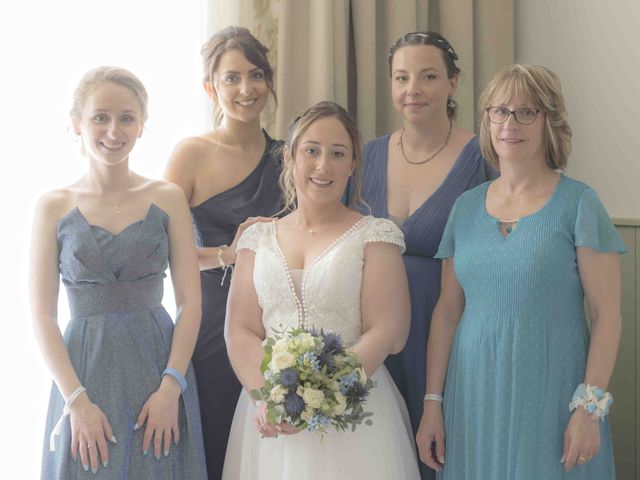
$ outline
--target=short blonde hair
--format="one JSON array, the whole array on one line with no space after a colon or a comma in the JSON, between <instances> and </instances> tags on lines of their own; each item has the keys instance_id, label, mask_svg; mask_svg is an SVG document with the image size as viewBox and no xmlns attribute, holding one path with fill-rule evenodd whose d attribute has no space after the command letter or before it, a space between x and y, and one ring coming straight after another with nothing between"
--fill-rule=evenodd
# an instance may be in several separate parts
<instances>
[{"instance_id":1,"label":"short blonde hair","mask_svg":"<svg viewBox=\"0 0 640 480\"><path fill-rule=\"evenodd\" d=\"M101 66L87 72L79 82L74 91L70 115L72 119L79 120L83 109L87 99L97 88L107 83L113 83L128 88L135 96L140 108L143 123L146 122L148 114L148 95L146 90L139 78L129 71L122 68L111 66Z\"/></svg>"},{"instance_id":2,"label":"short blonde hair","mask_svg":"<svg viewBox=\"0 0 640 480\"><path fill-rule=\"evenodd\" d=\"M283 213L293 211L297 205L296 191L293 176L293 162L299 139L310 126L316 121L323 118L336 118L344 127L352 142L353 150L354 173L352 177L354 194L349 204L356 205L361 203L362 179L362 141L360 133L355 122L343 107L334 102L324 101L316 104L299 114L290 122L284 148L288 149L289 155L283 155L283 166L279 181L284 197Z\"/></svg>"},{"instance_id":3,"label":"short blonde hair","mask_svg":"<svg viewBox=\"0 0 640 480\"><path fill-rule=\"evenodd\" d=\"M545 159L548 166L554 170L565 168L571 149L571 142L572 132L568 122L560 81L556 74L546 67L534 65L514 64L498 72L485 89L480 98L479 105L479 111L481 118L479 141L483 156L493 167L499 169L499 159L491 141L490 126L487 109L498 104L519 96L528 98L543 113L545 125L544 129Z\"/></svg>"}]
</instances>

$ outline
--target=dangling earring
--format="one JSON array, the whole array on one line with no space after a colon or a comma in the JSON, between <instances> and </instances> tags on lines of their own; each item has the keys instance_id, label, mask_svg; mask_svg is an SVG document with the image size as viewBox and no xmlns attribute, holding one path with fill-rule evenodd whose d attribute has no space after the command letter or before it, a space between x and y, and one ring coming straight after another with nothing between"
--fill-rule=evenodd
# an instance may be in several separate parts
<instances>
[{"instance_id":1,"label":"dangling earring","mask_svg":"<svg viewBox=\"0 0 640 480\"><path fill-rule=\"evenodd\" d=\"M447 109L450 110L454 110L456 109L458 105L456 101L450 96L448 96L447 103Z\"/></svg>"}]
</instances>

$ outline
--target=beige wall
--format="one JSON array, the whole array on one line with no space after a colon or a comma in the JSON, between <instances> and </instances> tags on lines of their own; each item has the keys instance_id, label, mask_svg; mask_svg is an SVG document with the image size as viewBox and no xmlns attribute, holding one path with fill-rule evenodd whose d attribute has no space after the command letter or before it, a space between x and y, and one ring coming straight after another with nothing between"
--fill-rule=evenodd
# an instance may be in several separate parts
<instances>
[{"instance_id":1,"label":"beige wall","mask_svg":"<svg viewBox=\"0 0 640 480\"><path fill-rule=\"evenodd\" d=\"M611 216L640 219L640 0L515 0L515 57L517 62L541 64L553 69L561 77L570 120L574 133L573 152L569 161L568 174L593 186L599 193Z\"/></svg>"}]
</instances>

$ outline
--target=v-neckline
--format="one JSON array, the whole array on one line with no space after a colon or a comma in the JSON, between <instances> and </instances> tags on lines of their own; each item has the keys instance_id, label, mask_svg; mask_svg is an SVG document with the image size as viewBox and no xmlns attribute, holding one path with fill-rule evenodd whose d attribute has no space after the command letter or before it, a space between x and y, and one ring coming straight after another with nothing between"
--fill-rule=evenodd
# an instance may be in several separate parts
<instances>
[{"instance_id":1,"label":"v-neckline","mask_svg":"<svg viewBox=\"0 0 640 480\"><path fill-rule=\"evenodd\" d=\"M278 239L277 224L277 219L274 219L270 224L272 238L276 251L280 258L289 286L289 290L294 299L298 309L299 319L300 325L304 328L309 328L306 324L307 314L307 309L305 293L305 285L310 271L327 255L354 232L358 230L371 215L361 217L338 237L334 240L318 255L311 260L304 268L295 270L302 270L300 293L301 298L299 299L294 286L288 261L281 248Z\"/></svg>"},{"instance_id":2,"label":"v-neckline","mask_svg":"<svg viewBox=\"0 0 640 480\"><path fill-rule=\"evenodd\" d=\"M475 134L463 147L451 168L439 186L412 212L403 220L401 224L397 224L400 229L404 231L405 227L413 217L427 205L444 187L448 183L452 177L454 172L459 168L463 154L471 144L476 137ZM390 218L389 210L388 191L388 176L389 154L389 150L391 134L387 135L385 150L386 148L386 157L383 166L382 173L384 180L384 218Z\"/></svg>"},{"instance_id":3,"label":"v-neckline","mask_svg":"<svg viewBox=\"0 0 640 480\"><path fill-rule=\"evenodd\" d=\"M107 229L98 225L91 224L83 214L79 207L76 206L74 210L77 212L89 234L93 246L98 253L103 269L110 274L111 279L115 281L119 281L127 271L127 265L130 263L133 252L136 248L132 248L127 254L127 257L123 268L117 276L105 258L102 250L93 231L92 227L97 227L106 232L115 238L134 225L139 224L138 230L134 236L133 244L137 245L141 233L154 207L164 211L155 205L155 203L151 202L144 217L141 219L130 223L119 232L114 234Z\"/></svg>"}]
</instances>

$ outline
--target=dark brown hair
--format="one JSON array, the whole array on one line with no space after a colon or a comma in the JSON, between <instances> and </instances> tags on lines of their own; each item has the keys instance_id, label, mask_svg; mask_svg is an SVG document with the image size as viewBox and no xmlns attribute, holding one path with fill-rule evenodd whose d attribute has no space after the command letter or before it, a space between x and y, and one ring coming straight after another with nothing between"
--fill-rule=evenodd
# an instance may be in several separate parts
<instances>
[{"instance_id":1,"label":"dark brown hair","mask_svg":"<svg viewBox=\"0 0 640 480\"><path fill-rule=\"evenodd\" d=\"M243 53L247 60L259 68L263 70L268 88L277 103L277 100L273 78L274 73L267 56L269 50L258 40L255 38L247 28L236 26L229 26L217 32L210 37L208 41L204 43L201 50L204 72L203 82L212 82L214 74L224 53L230 50L239 50ZM216 111L216 117L221 118L221 112L217 106Z\"/></svg>"},{"instance_id":2,"label":"dark brown hair","mask_svg":"<svg viewBox=\"0 0 640 480\"><path fill-rule=\"evenodd\" d=\"M388 54L389 72L392 76L392 66L393 58L397 50L407 46L426 45L431 45L441 50L442 54L442 58L447 71L447 75L449 79L459 75L462 72L456 63L458 56L451 45L440 33L432 31L418 31L405 34L398 38L390 48ZM449 118L454 119L458 104L454 101L449 101L447 105L447 113Z\"/></svg>"}]
</instances>

